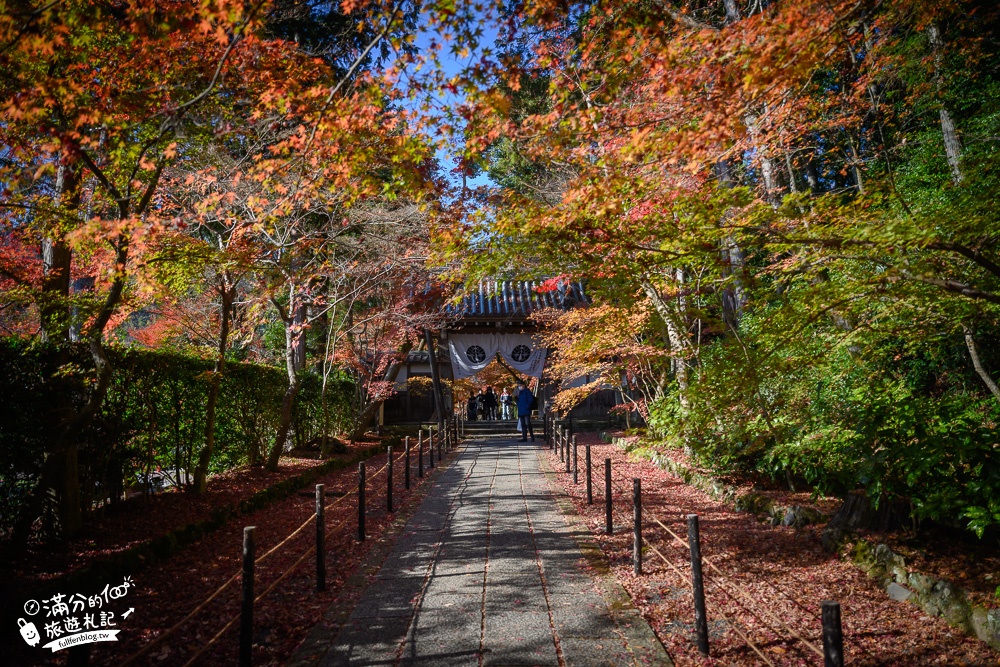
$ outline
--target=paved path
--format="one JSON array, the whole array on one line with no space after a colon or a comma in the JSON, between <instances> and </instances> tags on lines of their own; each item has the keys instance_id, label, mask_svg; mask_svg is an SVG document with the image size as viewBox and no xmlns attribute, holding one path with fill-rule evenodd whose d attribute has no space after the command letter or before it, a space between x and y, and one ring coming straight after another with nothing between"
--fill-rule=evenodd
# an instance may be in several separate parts
<instances>
[{"instance_id":1,"label":"paved path","mask_svg":"<svg viewBox=\"0 0 1000 667\"><path fill-rule=\"evenodd\" d=\"M537 444L507 439L488 439L465 444L450 467L443 471L408 524L365 593L318 663L325 667L345 665L603 665L670 664L662 648L611 576L596 574L594 548L587 549L585 531L566 519L546 480Z\"/></svg>"}]
</instances>

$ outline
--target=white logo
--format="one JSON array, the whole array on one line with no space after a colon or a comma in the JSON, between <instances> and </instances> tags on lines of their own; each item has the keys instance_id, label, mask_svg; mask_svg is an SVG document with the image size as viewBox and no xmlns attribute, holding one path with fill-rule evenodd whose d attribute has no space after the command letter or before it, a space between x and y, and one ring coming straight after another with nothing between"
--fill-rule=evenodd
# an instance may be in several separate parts
<instances>
[{"instance_id":1,"label":"white logo","mask_svg":"<svg viewBox=\"0 0 1000 667\"><path fill-rule=\"evenodd\" d=\"M35 625L22 618L18 618L18 623L20 627L20 632L22 637L29 645L33 647L38 645L40 641L40 636Z\"/></svg>"},{"instance_id":2,"label":"white logo","mask_svg":"<svg viewBox=\"0 0 1000 667\"><path fill-rule=\"evenodd\" d=\"M478 345L472 345L467 350L467 356L472 363L481 363L485 360L486 356L484 349Z\"/></svg>"},{"instance_id":3,"label":"white logo","mask_svg":"<svg viewBox=\"0 0 1000 667\"><path fill-rule=\"evenodd\" d=\"M69 596L59 593L41 601L29 600L24 604L24 610L30 616L43 612L40 622L41 630L33 623L22 618L18 619L21 636L32 647L38 646L44 633L48 642L42 648L50 648L53 652L76 645L100 642L117 641L116 613L108 608L111 602L124 598L135 585L127 575L120 586L106 585L100 593L88 596L78 593ZM129 608L120 618L127 618L135 609Z\"/></svg>"}]
</instances>

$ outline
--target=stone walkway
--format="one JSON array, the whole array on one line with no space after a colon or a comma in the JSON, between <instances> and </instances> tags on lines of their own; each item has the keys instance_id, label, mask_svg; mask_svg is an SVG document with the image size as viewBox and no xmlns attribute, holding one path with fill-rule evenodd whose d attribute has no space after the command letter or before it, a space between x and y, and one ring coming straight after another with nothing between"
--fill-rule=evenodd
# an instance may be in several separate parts
<instances>
[{"instance_id":1,"label":"stone walkway","mask_svg":"<svg viewBox=\"0 0 1000 667\"><path fill-rule=\"evenodd\" d=\"M348 619L334 637L316 638L292 661L296 664L343 665L594 665L671 664L665 652L617 582L606 573L585 528L563 513L569 503L558 503L550 489L536 443L523 443L510 439L488 439L466 443L448 468L442 471ZM317 638L326 646L317 652Z\"/></svg>"}]
</instances>

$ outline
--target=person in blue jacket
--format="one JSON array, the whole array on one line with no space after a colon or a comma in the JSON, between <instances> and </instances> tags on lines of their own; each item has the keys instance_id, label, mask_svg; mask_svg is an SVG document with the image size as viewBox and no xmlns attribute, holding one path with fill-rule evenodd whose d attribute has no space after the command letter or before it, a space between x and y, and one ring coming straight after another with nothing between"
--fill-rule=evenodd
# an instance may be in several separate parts
<instances>
[{"instance_id":1,"label":"person in blue jacket","mask_svg":"<svg viewBox=\"0 0 1000 667\"><path fill-rule=\"evenodd\" d=\"M518 386L517 403L517 408L519 427L522 435L521 442L526 442L528 434L530 433L531 441L535 441L531 420L531 412L534 406L535 398L531 391L521 382Z\"/></svg>"}]
</instances>

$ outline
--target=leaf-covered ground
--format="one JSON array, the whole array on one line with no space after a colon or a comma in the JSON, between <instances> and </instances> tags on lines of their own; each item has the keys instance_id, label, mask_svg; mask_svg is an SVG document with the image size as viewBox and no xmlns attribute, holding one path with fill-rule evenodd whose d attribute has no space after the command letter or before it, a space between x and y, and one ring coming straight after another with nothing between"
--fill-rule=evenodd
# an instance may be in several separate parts
<instances>
[{"instance_id":1,"label":"leaf-covered ground","mask_svg":"<svg viewBox=\"0 0 1000 667\"><path fill-rule=\"evenodd\" d=\"M994 540L976 540L968 530L938 526L924 526L918 533L896 532L886 534L862 531L861 535L873 543L886 543L898 554L904 556L908 568L919 571L936 579L943 579L961 586L966 591L970 602L992 608L1000 607L1000 556ZM811 507L830 517L840 506L843 500L833 497L815 497L807 490L792 492L784 488L778 488L771 480L759 479L752 483L736 478L722 478L725 482L745 491L753 490L756 495L770 498L779 508L797 505ZM711 478L713 472L698 465L680 449L668 449L663 454L686 467ZM637 438L624 438L627 442Z\"/></svg>"},{"instance_id":2,"label":"leaf-covered ground","mask_svg":"<svg viewBox=\"0 0 1000 667\"><path fill-rule=\"evenodd\" d=\"M332 472L315 481L326 485L327 590L315 592L315 557L308 551L314 546L315 530L313 522L266 559L261 557L307 521L316 507L312 486L268 507L236 519L161 563L148 567L132 577L135 586L125 600L135 613L117 625L121 630L119 643L93 645L91 665L119 665L183 618L240 571L243 527L256 525L256 596L260 596L282 576L286 576L254 605L254 665L280 665L289 657L307 633L342 592L344 583L357 569L393 517L385 509L385 453L367 460L366 542L357 540L357 467ZM227 589L184 624L170 638L159 643L131 664L184 665L240 612L240 580L237 576ZM225 665L237 663L239 626L238 620L191 664L203 665ZM404 491L402 454L398 450L395 456L394 505L397 511L414 503L422 490L414 456L411 491ZM60 651L49 659L36 650L18 655L15 664L65 664L67 651Z\"/></svg>"},{"instance_id":3,"label":"leaf-covered ground","mask_svg":"<svg viewBox=\"0 0 1000 667\"><path fill-rule=\"evenodd\" d=\"M26 557L12 564L18 577L27 581L43 581L66 574L89 564L95 560L117 554L173 529L209 519L216 509L236 506L256 493L284 480L322 464L322 460L286 457L281 459L279 471L270 472L260 467L240 467L212 477L205 494L198 496L188 493L167 491L146 497L138 496L88 517L79 538L56 544L34 540L30 543ZM357 443L356 448L367 447L374 443Z\"/></svg>"},{"instance_id":4,"label":"leaf-covered ground","mask_svg":"<svg viewBox=\"0 0 1000 667\"><path fill-rule=\"evenodd\" d=\"M946 665L983 666L1000 664L1000 656L981 643L911 605L894 602L850 562L824 552L813 529L775 528L757 521L751 514L735 512L646 460L633 459L619 447L603 443L593 434L580 434L579 441L580 484L573 485L572 476L562 473L558 479L595 535L610 562L614 575L625 586L678 665L801 665L822 664L822 659L806 643L821 649L820 606L823 599L840 601L842 608L846 664L875 666ZM655 519L686 540L688 513L699 514L703 556L721 570L721 575L706 564L706 599L712 658L704 659L698 653L693 632L693 599L689 582L689 553ZM632 479L641 479L645 546L642 576L635 577L632 562ZM612 459L615 534L604 535L604 458ZM584 444L592 445L594 504L587 506L584 471ZM555 452L547 453L554 468L565 469ZM741 633L757 646L764 658L753 651Z\"/></svg>"}]
</instances>

